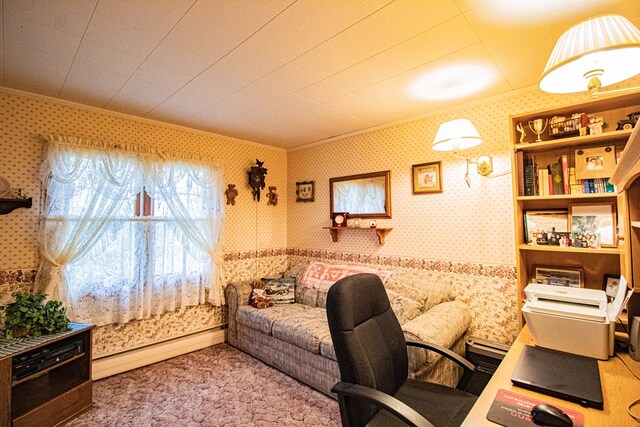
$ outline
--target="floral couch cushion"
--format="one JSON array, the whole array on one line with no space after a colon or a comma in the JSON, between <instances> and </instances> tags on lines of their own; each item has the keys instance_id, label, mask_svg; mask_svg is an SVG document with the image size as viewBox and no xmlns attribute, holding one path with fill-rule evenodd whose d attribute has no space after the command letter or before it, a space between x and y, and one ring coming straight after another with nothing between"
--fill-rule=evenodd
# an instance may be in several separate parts
<instances>
[{"instance_id":1,"label":"floral couch cushion","mask_svg":"<svg viewBox=\"0 0 640 427\"><path fill-rule=\"evenodd\" d=\"M320 343L323 338L330 337L330 333L325 310L321 308L313 308L296 314L292 316L276 320L273 325L272 330L272 335L276 338L294 345L308 351L315 353L320 353Z\"/></svg>"},{"instance_id":2,"label":"floral couch cushion","mask_svg":"<svg viewBox=\"0 0 640 427\"><path fill-rule=\"evenodd\" d=\"M387 294L389 298L392 309L401 325L411 320L420 315L423 311L423 306L418 302L397 293L391 290L387 289Z\"/></svg>"},{"instance_id":3,"label":"floral couch cushion","mask_svg":"<svg viewBox=\"0 0 640 427\"><path fill-rule=\"evenodd\" d=\"M312 307L301 304L280 304L269 308L259 309L253 307L249 305L245 305L238 307L236 316L237 322L243 325L267 334L271 334L273 323L277 320L292 316L312 309Z\"/></svg>"},{"instance_id":4,"label":"floral couch cushion","mask_svg":"<svg viewBox=\"0 0 640 427\"><path fill-rule=\"evenodd\" d=\"M406 297L420 302L423 306L423 310L427 311L436 305L444 301L449 301L454 299L452 292L452 285L450 277L442 273L429 271L419 271L408 269L402 269L404 270L390 277L385 284L385 288L389 289Z\"/></svg>"}]
</instances>

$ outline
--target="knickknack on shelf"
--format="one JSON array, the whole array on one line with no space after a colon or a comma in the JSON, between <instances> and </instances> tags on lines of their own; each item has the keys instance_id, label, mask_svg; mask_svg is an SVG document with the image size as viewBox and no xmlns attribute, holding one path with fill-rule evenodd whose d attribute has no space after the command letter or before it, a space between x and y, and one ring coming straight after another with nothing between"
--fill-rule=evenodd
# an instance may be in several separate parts
<instances>
[{"instance_id":1,"label":"knickknack on shelf","mask_svg":"<svg viewBox=\"0 0 640 427\"><path fill-rule=\"evenodd\" d=\"M7 214L18 208L24 207L25 208L31 208L32 204L32 198L27 198L22 194L22 190L18 188L11 190L9 182L0 176L0 215Z\"/></svg>"}]
</instances>

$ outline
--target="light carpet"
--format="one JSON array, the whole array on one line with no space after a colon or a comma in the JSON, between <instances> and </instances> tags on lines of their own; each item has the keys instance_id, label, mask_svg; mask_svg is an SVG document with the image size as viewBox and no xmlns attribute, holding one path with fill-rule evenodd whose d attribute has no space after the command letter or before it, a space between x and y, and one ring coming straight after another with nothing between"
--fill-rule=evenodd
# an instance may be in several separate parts
<instances>
[{"instance_id":1,"label":"light carpet","mask_svg":"<svg viewBox=\"0 0 640 427\"><path fill-rule=\"evenodd\" d=\"M217 345L145 367L94 382L93 389L93 407L66 425L67 427L84 426L313 426L340 426L340 417L337 401L295 380L283 373L228 345Z\"/></svg>"}]
</instances>

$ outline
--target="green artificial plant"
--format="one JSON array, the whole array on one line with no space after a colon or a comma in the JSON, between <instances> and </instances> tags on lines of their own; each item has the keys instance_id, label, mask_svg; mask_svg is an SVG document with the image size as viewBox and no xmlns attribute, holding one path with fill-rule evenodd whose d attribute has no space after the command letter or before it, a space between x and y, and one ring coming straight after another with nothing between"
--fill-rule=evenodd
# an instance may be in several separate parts
<instances>
[{"instance_id":1,"label":"green artificial plant","mask_svg":"<svg viewBox=\"0 0 640 427\"><path fill-rule=\"evenodd\" d=\"M5 324L5 338L10 339L19 338L27 336L38 336L58 333L70 330L69 325L69 321L61 301L50 301L43 303L47 295L39 292L34 294L23 292L16 292L12 294L16 301L5 306L0 306L0 310L4 311L6 315Z\"/></svg>"}]
</instances>

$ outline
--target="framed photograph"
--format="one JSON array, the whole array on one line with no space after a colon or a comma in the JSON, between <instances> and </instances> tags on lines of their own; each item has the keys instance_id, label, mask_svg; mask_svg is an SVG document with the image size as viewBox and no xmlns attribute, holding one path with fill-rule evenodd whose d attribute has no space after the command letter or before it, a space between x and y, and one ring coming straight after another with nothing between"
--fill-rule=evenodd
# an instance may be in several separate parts
<instances>
[{"instance_id":1,"label":"framed photograph","mask_svg":"<svg viewBox=\"0 0 640 427\"><path fill-rule=\"evenodd\" d=\"M620 276L618 275L605 274L603 277L603 289L605 292L609 301L613 300L617 294L620 283Z\"/></svg>"},{"instance_id":2,"label":"framed photograph","mask_svg":"<svg viewBox=\"0 0 640 427\"><path fill-rule=\"evenodd\" d=\"M610 178L616 165L616 158L614 146L603 147L575 150L575 173L576 179Z\"/></svg>"},{"instance_id":3,"label":"framed photograph","mask_svg":"<svg viewBox=\"0 0 640 427\"><path fill-rule=\"evenodd\" d=\"M524 211L524 221L525 243L534 245L537 244L544 245L551 244L560 245L560 238L568 237L569 230L568 225L568 210L532 210Z\"/></svg>"},{"instance_id":4,"label":"framed photograph","mask_svg":"<svg viewBox=\"0 0 640 427\"><path fill-rule=\"evenodd\" d=\"M314 198L315 182L313 181L305 181L303 182L296 182L296 202L314 202Z\"/></svg>"},{"instance_id":5,"label":"framed photograph","mask_svg":"<svg viewBox=\"0 0 640 427\"><path fill-rule=\"evenodd\" d=\"M443 191L442 182L441 161L412 165L412 186L413 194L420 194L439 193Z\"/></svg>"},{"instance_id":6,"label":"framed photograph","mask_svg":"<svg viewBox=\"0 0 640 427\"><path fill-rule=\"evenodd\" d=\"M583 274L583 270L579 268L574 268L551 266L547 266L533 265L533 269L530 282L534 283L559 286L579 288L584 287Z\"/></svg>"},{"instance_id":7,"label":"framed photograph","mask_svg":"<svg viewBox=\"0 0 640 427\"><path fill-rule=\"evenodd\" d=\"M611 203L573 204L569 204L569 221L570 231L587 236L594 236L598 239L602 247L615 247L617 244L616 237L616 222L615 205L612 201Z\"/></svg>"}]
</instances>

